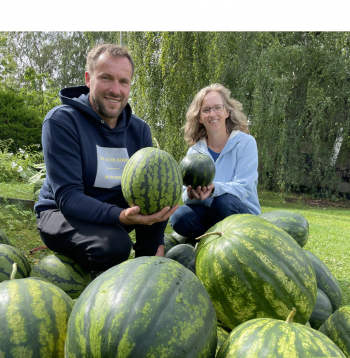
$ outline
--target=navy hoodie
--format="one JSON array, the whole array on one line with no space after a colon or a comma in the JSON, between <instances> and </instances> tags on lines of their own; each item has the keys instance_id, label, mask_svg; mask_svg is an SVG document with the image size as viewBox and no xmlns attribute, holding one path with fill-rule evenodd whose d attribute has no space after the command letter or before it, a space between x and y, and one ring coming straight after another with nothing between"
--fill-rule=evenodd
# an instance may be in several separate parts
<instances>
[{"instance_id":1,"label":"navy hoodie","mask_svg":"<svg viewBox=\"0 0 350 358\"><path fill-rule=\"evenodd\" d=\"M84 221L114 225L120 224L119 215L124 208L128 207L123 197L121 189L121 175L124 167L129 158L137 151L145 147L153 147L150 128L144 121L132 114L131 108L128 103L119 118L117 126L112 130L92 108L89 101L89 88L85 86L64 88L58 94L63 105L53 108L47 115L43 123L42 132L42 143L47 174L45 182L40 192L38 203L34 206L38 217L42 211L50 209L59 208L63 214Z\"/></svg>"}]
</instances>

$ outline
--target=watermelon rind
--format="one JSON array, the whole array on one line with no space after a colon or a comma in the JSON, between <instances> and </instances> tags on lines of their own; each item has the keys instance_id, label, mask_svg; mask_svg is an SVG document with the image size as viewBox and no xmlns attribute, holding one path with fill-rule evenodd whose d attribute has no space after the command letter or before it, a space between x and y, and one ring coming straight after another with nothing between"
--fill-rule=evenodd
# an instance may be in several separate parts
<instances>
[{"instance_id":1,"label":"watermelon rind","mask_svg":"<svg viewBox=\"0 0 350 358\"><path fill-rule=\"evenodd\" d=\"M165 244L164 250L164 254L165 254L173 247L177 245L178 245L178 243L175 239L171 234L165 233L164 236L164 246Z\"/></svg>"},{"instance_id":2,"label":"watermelon rind","mask_svg":"<svg viewBox=\"0 0 350 358\"><path fill-rule=\"evenodd\" d=\"M187 266L191 260L195 259L195 253L194 248L192 245L186 244L178 244L169 250L165 256L167 258L174 260L178 262L184 266L187 267Z\"/></svg>"},{"instance_id":3,"label":"watermelon rind","mask_svg":"<svg viewBox=\"0 0 350 358\"><path fill-rule=\"evenodd\" d=\"M0 244L0 282L7 280L9 280L13 269L13 263L17 263L17 272L15 276L16 279L25 278L30 275L31 267L29 262L25 255L17 248L13 246L4 244Z\"/></svg>"},{"instance_id":4,"label":"watermelon rind","mask_svg":"<svg viewBox=\"0 0 350 358\"><path fill-rule=\"evenodd\" d=\"M319 329L319 327L329 318L332 313L332 306L330 301L328 297L323 291L318 288L317 293L316 304L312 313L309 320L311 327L315 329Z\"/></svg>"},{"instance_id":5,"label":"watermelon rind","mask_svg":"<svg viewBox=\"0 0 350 358\"><path fill-rule=\"evenodd\" d=\"M313 253L309 251L304 249L304 251L309 258L312 264L315 271L317 283L317 287L323 291L326 294L330 301L332 306L332 310L333 314L341 305L342 299L342 294L340 286L337 280L325 263Z\"/></svg>"},{"instance_id":6,"label":"watermelon rind","mask_svg":"<svg viewBox=\"0 0 350 358\"><path fill-rule=\"evenodd\" d=\"M308 222L304 216L299 213L291 211L283 210L279 210L275 211L272 211L258 215L262 218L274 224L285 231L296 240L300 247L304 247L308 241L309 233L309 226Z\"/></svg>"},{"instance_id":7,"label":"watermelon rind","mask_svg":"<svg viewBox=\"0 0 350 358\"><path fill-rule=\"evenodd\" d=\"M350 357L350 306L347 305L340 308L333 313L321 326L318 330L331 339L345 355L346 357Z\"/></svg>"},{"instance_id":8,"label":"watermelon rind","mask_svg":"<svg viewBox=\"0 0 350 358\"><path fill-rule=\"evenodd\" d=\"M4 232L0 230L0 244L2 244L11 245L10 241Z\"/></svg>"},{"instance_id":9,"label":"watermelon rind","mask_svg":"<svg viewBox=\"0 0 350 358\"><path fill-rule=\"evenodd\" d=\"M218 318L223 324L231 329L248 320L261 317L283 319L288 316L291 306L297 309L294 322L305 324L310 317L316 303L317 289L316 278L313 266L303 250L289 234L268 221L253 215L245 214L231 215L215 225L206 232L210 235L201 239L198 245L196 257L196 274L206 288L213 302Z\"/></svg>"},{"instance_id":10,"label":"watermelon rind","mask_svg":"<svg viewBox=\"0 0 350 358\"><path fill-rule=\"evenodd\" d=\"M318 331L301 324L295 323L286 323L285 321L268 318L258 318L243 323L234 329L230 334L221 347L216 357L219 358L250 357L267 358L289 358L293 357L297 358L306 357L346 357L339 348L327 337Z\"/></svg>"},{"instance_id":11,"label":"watermelon rind","mask_svg":"<svg viewBox=\"0 0 350 358\"><path fill-rule=\"evenodd\" d=\"M125 358L134 357L181 357L185 358L204 357L214 357L217 340L217 320L214 308L204 287L194 274L175 261L166 258L154 257L140 257L133 260L129 260L108 270L95 279L84 291L75 304L68 325L65 353L67 358L94 357L121 357Z\"/></svg>"},{"instance_id":12,"label":"watermelon rind","mask_svg":"<svg viewBox=\"0 0 350 358\"><path fill-rule=\"evenodd\" d=\"M16 358L34 357L37 358L64 358L64 346L66 335L68 321L73 305L71 298L58 287L45 281L31 278L23 278L0 283L0 350L5 358L9 357Z\"/></svg>"},{"instance_id":13,"label":"watermelon rind","mask_svg":"<svg viewBox=\"0 0 350 358\"><path fill-rule=\"evenodd\" d=\"M39 277L59 287L73 299L78 298L86 287L91 281L91 274L85 270L75 261L71 258L65 255L56 253L45 257L32 267L32 270L30 274L31 277Z\"/></svg>"}]
</instances>

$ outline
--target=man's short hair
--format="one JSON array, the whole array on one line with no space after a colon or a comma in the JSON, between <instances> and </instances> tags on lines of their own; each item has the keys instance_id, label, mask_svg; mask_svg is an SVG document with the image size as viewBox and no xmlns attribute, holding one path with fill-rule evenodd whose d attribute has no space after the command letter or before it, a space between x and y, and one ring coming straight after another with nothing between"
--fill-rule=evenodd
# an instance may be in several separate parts
<instances>
[{"instance_id":1,"label":"man's short hair","mask_svg":"<svg viewBox=\"0 0 350 358\"><path fill-rule=\"evenodd\" d=\"M89 51L87 57L87 65L86 63L87 71L91 74L92 74L99 58L102 53L106 53L111 56L116 57L125 57L130 61L132 68L132 76L134 72L134 63L132 58L127 48L123 46L112 44L103 43L96 46Z\"/></svg>"}]
</instances>

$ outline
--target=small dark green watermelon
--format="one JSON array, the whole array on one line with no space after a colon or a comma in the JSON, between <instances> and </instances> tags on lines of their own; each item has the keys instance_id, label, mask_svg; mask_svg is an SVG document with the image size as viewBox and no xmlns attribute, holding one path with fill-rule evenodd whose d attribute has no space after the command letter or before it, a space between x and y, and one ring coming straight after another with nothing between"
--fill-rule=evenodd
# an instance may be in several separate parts
<instances>
[{"instance_id":1,"label":"small dark green watermelon","mask_svg":"<svg viewBox=\"0 0 350 358\"><path fill-rule=\"evenodd\" d=\"M182 190L183 186L181 173L178 165L174 158L168 153L157 148L147 147L136 152L128 161L122 173L121 186L124 197L130 207L139 206L141 214L147 215L159 212L166 207L172 207L178 203L182 194Z\"/></svg>"},{"instance_id":2,"label":"small dark green watermelon","mask_svg":"<svg viewBox=\"0 0 350 358\"><path fill-rule=\"evenodd\" d=\"M219 358L239 358L248 357L267 358L271 357L275 358L306 357L346 357L339 348L327 337L316 330L301 324L296 323L292 323L292 318L290 314L286 321L268 318L261 318L253 319L243 323L231 331L228 337L222 345L216 357Z\"/></svg>"},{"instance_id":3,"label":"small dark green watermelon","mask_svg":"<svg viewBox=\"0 0 350 358\"><path fill-rule=\"evenodd\" d=\"M340 306L342 301L342 293L339 284L337 280L326 265L314 254L309 251L304 249L304 251L309 258L313 266L314 270L316 274L317 286L320 289L326 294L330 301L332 306L332 310L333 314Z\"/></svg>"},{"instance_id":4,"label":"small dark green watermelon","mask_svg":"<svg viewBox=\"0 0 350 358\"><path fill-rule=\"evenodd\" d=\"M24 254L18 249L13 246L4 244L0 244L0 282L7 280L9 280L13 269L13 263L17 263L17 272L15 278L18 279L25 278L29 276L31 269L30 263Z\"/></svg>"},{"instance_id":5,"label":"small dark green watermelon","mask_svg":"<svg viewBox=\"0 0 350 358\"><path fill-rule=\"evenodd\" d=\"M319 329L319 328L328 318L332 313L332 306L327 296L323 291L318 288L317 291L316 304L312 313L309 320L311 327L315 329Z\"/></svg>"},{"instance_id":6,"label":"small dark green watermelon","mask_svg":"<svg viewBox=\"0 0 350 358\"><path fill-rule=\"evenodd\" d=\"M164 235L164 245L165 243L164 254L165 254L173 247L177 245L179 245L178 244L177 240L170 234L166 233Z\"/></svg>"},{"instance_id":7,"label":"small dark green watermelon","mask_svg":"<svg viewBox=\"0 0 350 358\"><path fill-rule=\"evenodd\" d=\"M346 357L350 357L350 306L348 305L340 308L331 315L322 325L319 329L320 333L321 332L330 338L346 356Z\"/></svg>"},{"instance_id":8,"label":"small dark green watermelon","mask_svg":"<svg viewBox=\"0 0 350 358\"><path fill-rule=\"evenodd\" d=\"M0 244L2 244L11 245L11 244L8 238L3 231L0 230Z\"/></svg>"},{"instance_id":9,"label":"small dark green watermelon","mask_svg":"<svg viewBox=\"0 0 350 358\"><path fill-rule=\"evenodd\" d=\"M186 267L195 274L196 274L195 263L195 256L187 265Z\"/></svg>"},{"instance_id":10,"label":"small dark green watermelon","mask_svg":"<svg viewBox=\"0 0 350 358\"><path fill-rule=\"evenodd\" d=\"M274 224L285 231L296 240L300 247L304 247L308 239L309 233L309 225L307 220L300 214L296 212L281 210L277 210L258 215L263 218Z\"/></svg>"},{"instance_id":11,"label":"small dark green watermelon","mask_svg":"<svg viewBox=\"0 0 350 358\"><path fill-rule=\"evenodd\" d=\"M192 261L195 257L195 252L193 246L192 246L188 244L178 244L169 250L165 256L165 257L176 261L180 263L184 266L185 266L186 268L190 261Z\"/></svg>"},{"instance_id":12,"label":"small dark green watermelon","mask_svg":"<svg viewBox=\"0 0 350 358\"><path fill-rule=\"evenodd\" d=\"M37 264L33 266L30 276L33 277L39 277L59 287L73 299L78 298L86 287L91 281L91 277L90 273L86 271L77 263L72 259L62 254L56 254L47 256L40 260Z\"/></svg>"},{"instance_id":13,"label":"small dark green watermelon","mask_svg":"<svg viewBox=\"0 0 350 358\"><path fill-rule=\"evenodd\" d=\"M179 244L189 244L193 246L195 246L196 242L194 242L188 238L179 234L174 231L171 233L171 237L172 235L178 243Z\"/></svg>"},{"instance_id":14,"label":"small dark green watermelon","mask_svg":"<svg viewBox=\"0 0 350 358\"><path fill-rule=\"evenodd\" d=\"M182 159L179 165L183 180L183 185L187 186L191 185L193 189L194 188L207 186L212 183L214 179L216 171L215 164L211 158L203 154L198 153L194 153L188 155Z\"/></svg>"}]
</instances>

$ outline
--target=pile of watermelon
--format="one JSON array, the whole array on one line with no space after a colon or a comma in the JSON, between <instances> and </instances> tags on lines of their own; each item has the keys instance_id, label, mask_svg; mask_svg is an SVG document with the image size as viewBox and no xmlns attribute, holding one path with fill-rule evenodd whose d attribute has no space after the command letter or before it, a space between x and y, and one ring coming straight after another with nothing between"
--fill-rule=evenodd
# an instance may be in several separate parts
<instances>
[{"instance_id":1,"label":"pile of watermelon","mask_svg":"<svg viewBox=\"0 0 350 358\"><path fill-rule=\"evenodd\" d=\"M69 257L57 254L47 256L31 268L24 254L11 245L5 234L0 231L0 357L156 357L219 357L350 357L350 306L341 306L342 297L338 282L324 263L316 256L303 248L308 240L309 228L307 220L300 214L289 211L274 211L257 216L245 214L230 216L209 229L206 234L194 242L176 233L165 234L165 257L141 257L129 260L111 268L94 279ZM131 174L134 169L130 166L128 170L128 187L125 191L134 205L145 204L144 210L148 212L147 206L161 205L161 195L142 201L142 187L131 179L137 174ZM170 167L163 165L163 169L177 179L173 190L182 184L176 163L156 151L158 160L164 160ZM165 183L155 179L156 175L150 178L160 191ZM165 191L170 207L179 194L171 195ZM152 153L147 152L149 165L156 166ZM137 158L141 171L148 168ZM139 193L133 196L131 181Z\"/></svg>"}]
</instances>

